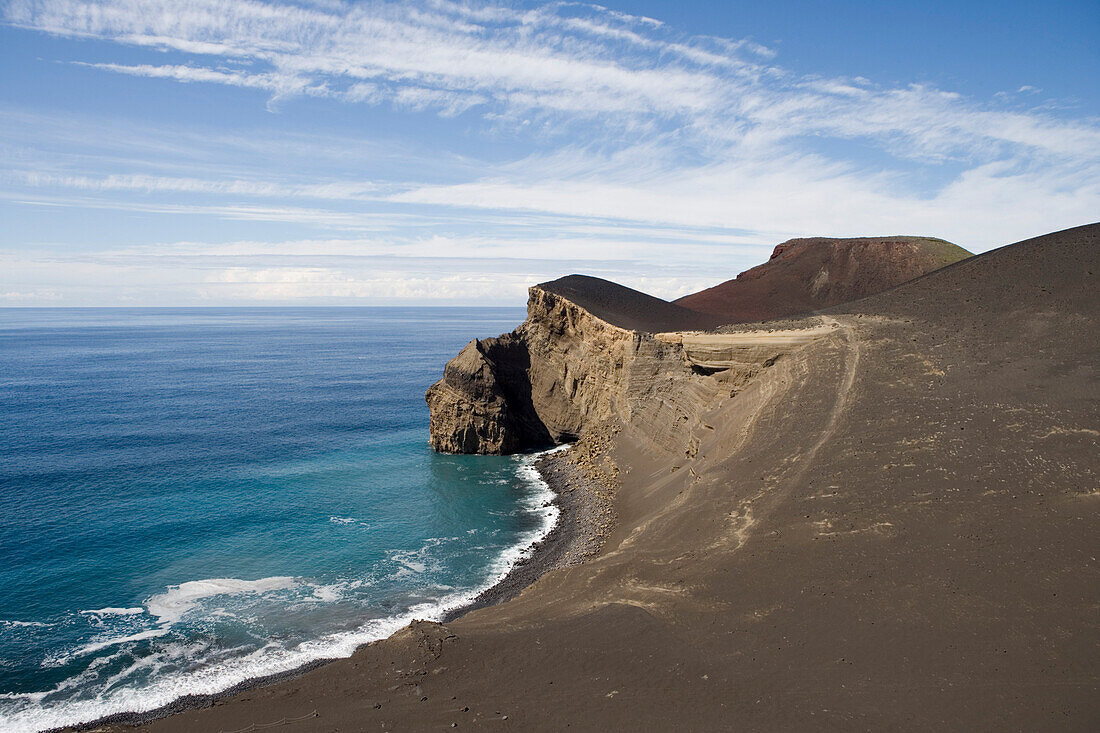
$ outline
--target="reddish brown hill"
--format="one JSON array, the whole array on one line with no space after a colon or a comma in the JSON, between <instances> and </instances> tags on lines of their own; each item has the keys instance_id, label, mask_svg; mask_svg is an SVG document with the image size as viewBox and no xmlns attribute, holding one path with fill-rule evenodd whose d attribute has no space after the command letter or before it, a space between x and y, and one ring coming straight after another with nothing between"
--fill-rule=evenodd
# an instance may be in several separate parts
<instances>
[{"instance_id":1,"label":"reddish brown hill","mask_svg":"<svg viewBox=\"0 0 1100 733\"><path fill-rule=\"evenodd\" d=\"M679 306L721 317L725 322L743 322L772 319L805 313L866 297L889 289L920 276L971 256L967 250L940 239L909 236L840 239L820 237L790 240L777 246L768 262L741 273L737 278L673 301Z\"/></svg>"}]
</instances>

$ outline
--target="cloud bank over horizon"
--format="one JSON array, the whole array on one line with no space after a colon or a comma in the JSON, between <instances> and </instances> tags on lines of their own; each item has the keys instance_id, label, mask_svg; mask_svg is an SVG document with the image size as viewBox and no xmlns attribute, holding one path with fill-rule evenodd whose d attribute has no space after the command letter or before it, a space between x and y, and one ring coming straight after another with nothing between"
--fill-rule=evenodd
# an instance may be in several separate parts
<instances>
[{"instance_id":1,"label":"cloud bank over horizon","mask_svg":"<svg viewBox=\"0 0 1100 733\"><path fill-rule=\"evenodd\" d=\"M766 259L773 245L790 237L916 234L943 237L975 252L1094 220L1100 210L1100 122L1021 83L983 100L929 84L810 74L784 67L782 53L750 39L695 35L656 19L586 4L561 2L529 7L436 0L396 3L121 0L11 0L0 5L2 24L53 89L70 89L73 104L36 105L0 96L0 209L13 224L0 242L0 305L465 302L521 304L528 285L580 269L670 298L705 287Z\"/></svg>"}]
</instances>

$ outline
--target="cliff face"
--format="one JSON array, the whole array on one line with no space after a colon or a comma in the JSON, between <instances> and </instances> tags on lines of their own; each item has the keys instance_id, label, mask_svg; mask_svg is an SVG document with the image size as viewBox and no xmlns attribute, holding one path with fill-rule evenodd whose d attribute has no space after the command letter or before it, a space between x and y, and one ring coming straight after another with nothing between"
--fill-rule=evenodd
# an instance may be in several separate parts
<instances>
[{"instance_id":1,"label":"cliff face","mask_svg":"<svg viewBox=\"0 0 1100 733\"><path fill-rule=\"evenodd\" d=\"M701 334L694 332L647 333L613 325L543 285L530 288L527 320L513 332L496 338L471 341L446 367L443 378L428 390L426 397L430 410L430 441L436 451L455 453L510 453L575 440L597 426L612 429L629 423L636 426L655 451L691 453L690 427L716 400L728 396L787 352L828 329L765 333Z\"/></svg>"},{"instance_id":2,"label":"cliff face","mask_svg":"<svg viewBox=\"0 0 1100 733\"><path fill-rule=\"evenodd\" d=\"M553 444L553 439L532 408L529 379L526 372L530 359L527 346L517 332L499 337L472 341L446 365L443 378L429 389L426 396L430 411L429 424L431 446L437 451L451 453L511 453L530 447Z\"/></svg>"},{"instance_id":3,"label":"cliff face","mask_svg":"<svg viewBox=\"0 0 1100 733\"><path fill-rule=\"evenodd\" d=\"M440 452L500 454L547 446L577 438L587 419L605 420L619 413L622 402L623 373L633 351L635 333L606 323L558 295L533 286L529 292L528 319L513 332L496 338L471 341L445 368L443 378L429 389L426 396L430 411L431 446Z\"/></svg>"},{"instance_id":4,"label":"cliff face","mask_svg":"<svg viewBox=\"0 0 1100 733\"><path fill-rule=\"evenodd\" d=\"M781 356L804 342L804 332L785 338L774 331L753 336L696 332L722 324L768 319L804 313L876 293L969 256L967 251L942 240L916 236L854 239L800 239L777 245L769 262L740 274L738 278L671 303L599 278L572 275L531 288L526 322L510 334L471 342L446 366L443 378L428 390L431 445L437 451L455 453L511 453L574 440L591 426L637 424L644 439L667 451L685 450L685 422L694 421L728 385L742 385Z\"/></svg>"}]
</instances>

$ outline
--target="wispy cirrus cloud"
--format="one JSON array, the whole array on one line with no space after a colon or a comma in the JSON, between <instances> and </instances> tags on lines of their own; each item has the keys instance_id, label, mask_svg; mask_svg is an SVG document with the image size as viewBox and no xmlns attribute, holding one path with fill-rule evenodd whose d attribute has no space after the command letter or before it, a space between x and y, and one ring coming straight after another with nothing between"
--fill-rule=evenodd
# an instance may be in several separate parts
<instances>
[{"instance_id":1,"label":"wispy cirrus cloud","mask_svg":"<svg viewBox=\"0 0 1100 733\"><path fill-rule=\"evenodd\" d=\"M74 62L79 65L110 72L142 77L168 79L186 83L211 83L262 90L271 92L274 100L281 98L301 95L320 96L329 96L328 90L322 85L312 84L304 78L276 73L250 73L239 71L229 71L189 65L128 65L112 63L96 63Z\"/></svg>"},{"instance_id":2,"label":"wispy cirrus cloud","mask_svg":"<svg viewBox=\"0 0 1100 733\"><path fill-rule=\"evenodd\" d=\"M353 239L370 231L386 235L385 256L438 257L422 233L431 230L471 257L503 251L514 273L543 272L521 265L555 251L566 264L590 262L584 251L607 250L618 264L602 270L639 283L644 267L659 267L661 247L686 268L672 281L651 284L672 295L723 263L726 277L758 260L757 248L790 236L910 233L944 236L976 251L1093 219L1100 208L1100 121L1045 107L1028 84L983 101L921 83L884 84L868 78L799 74L784 66L776 51L746 39L689 35L659 20L580 3L559 2L531 8L480 2L261 2L257 0L11 0L2 6L5 24L62 39L94 39L100 56L70 62L82 74L157 80L167 85L212 85L233 90L247 103L278 113L286 105L335 104L368 116L374 111L439 120L445 131L387 141L353 137L326 144L326 130L237 137L148 133L133 151L87 141L79 154L58 148L36 154L33 129L8 161L8 202L262 224L294 224L321 241L334 234L377 254L380 240ZM274 273L281 268L301 268L301 262L270 262L257 252L253 279L236 269L235 292L264 293L256 277L289 288L365 293L326 271L292 284ZM491 153L468 139L508 143ZM632 239L639 255L632 258L624 243Z\"/></svg>"},{"instance_id":3,"label":"wispy cirrus cloud","mask_svg":"<svg viewBox=\"0 0 1100 733\"><path fill-rule=\"evenodd\" d=\"M649 20L578 3L556 3L532 10L446 2L297 5L238 0L196 0L183 5L165 0L94 2L87 0L30 0L9 3L4 14L8 23L57 35L109 40L123 45L180 51L195 58L194 64L89 64L106 72L261 89L277 98L310 95L454 114L474 108L493 118L548 115L556 125L599 116L631 129L676 123L725 140L738 140L759 127L772 139L822 133L843 138L868 137L895 144L897 151L912 156L970 156L1009 144L1057 155L1097 155L1100 133L1094 124L1078 124L1033 113L986 109L958 94L917 84L883 88L866 79L801 77L771 63L773 52L747 41L683 36Z\"/></svg>"},{"instance_id":4,"label":"wispy cirrus cloud","mask_svg":"<svg viewBox=\"0 0 1100 733\"><path fill-rule=\"evenodd\" d=\"M196 56L264 64L263 72L229 71L192 65L100 65L108 71L279 90L328 91L348 99L397 100L416 89L418 94L444 96L468 95L476 102L491 101L501 109L546 109L572 113L608 111L647 113L658 110L670 113L703 109L720 89L712 75L685 68L654 68L643 59L623 58L644 51L699 57L701 49L680 44L662 44L627 30L640 21L623 14L612 14L581 6L592 18L585 20L561 16L562 5L528 11L445 3L369 3L316 7L231 0L200 0L183 6L169 1L100 3L69 0L10 3L5 16L10 24L64 36L105 39L128 45L179 51ZM610 33L629 43L615 52L602 45ZM734 56L715 54L712 62L743 66ZM437 106L448 109L453 98Z\"/></svg>"},{"instance_id":5,"label":"wispy cirrus cloud","mask_svg":"<svg viewBox=\"0 0 1100 733\"><path fill-rule=\"evenodd\" d=\"M13 172L27 184L37 187L57 187L95 191L173 192L227 195L240 195L252 197L281 197L350 200L378 198L379 186L368 181L293 185L265 180L225 179L205 179L186 177L155 176L144 174L115 174L98 177L74 175L58 175L31 170Z\"/></svg>"}]
</instances>

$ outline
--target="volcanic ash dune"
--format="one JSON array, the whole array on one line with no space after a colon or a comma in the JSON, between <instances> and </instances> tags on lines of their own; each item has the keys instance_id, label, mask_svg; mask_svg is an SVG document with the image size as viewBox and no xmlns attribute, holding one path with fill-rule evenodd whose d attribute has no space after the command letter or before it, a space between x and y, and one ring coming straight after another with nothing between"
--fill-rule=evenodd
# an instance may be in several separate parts
<instances>
[{"instance_id":1,"label":"volcanic ash dune","mask_svg":"<svg viewBox=\"0 0 1100 733\"><path fill-rule=\"evenodd\" d=\"M1095 730L1100 716L1100 573L1096 559L1100 504L1100 224L1036 238L959 262L881 294L775 329L749 326L716 335L680 328L650 334L614 326L547 287L538 289L539 330L523 337L556 371L532 372L529 389L554 410L536 413L546 441L580 433L578 452L592 466L614 465L617 521L602 552L584 564L551 571L508 603L478 610L445 625L422 623L307 675L155 723L155 730L228 730L311 714L308 730L563 730ZM496 364L470 359L494 391Z\"/></svg>"}]
</instances>

